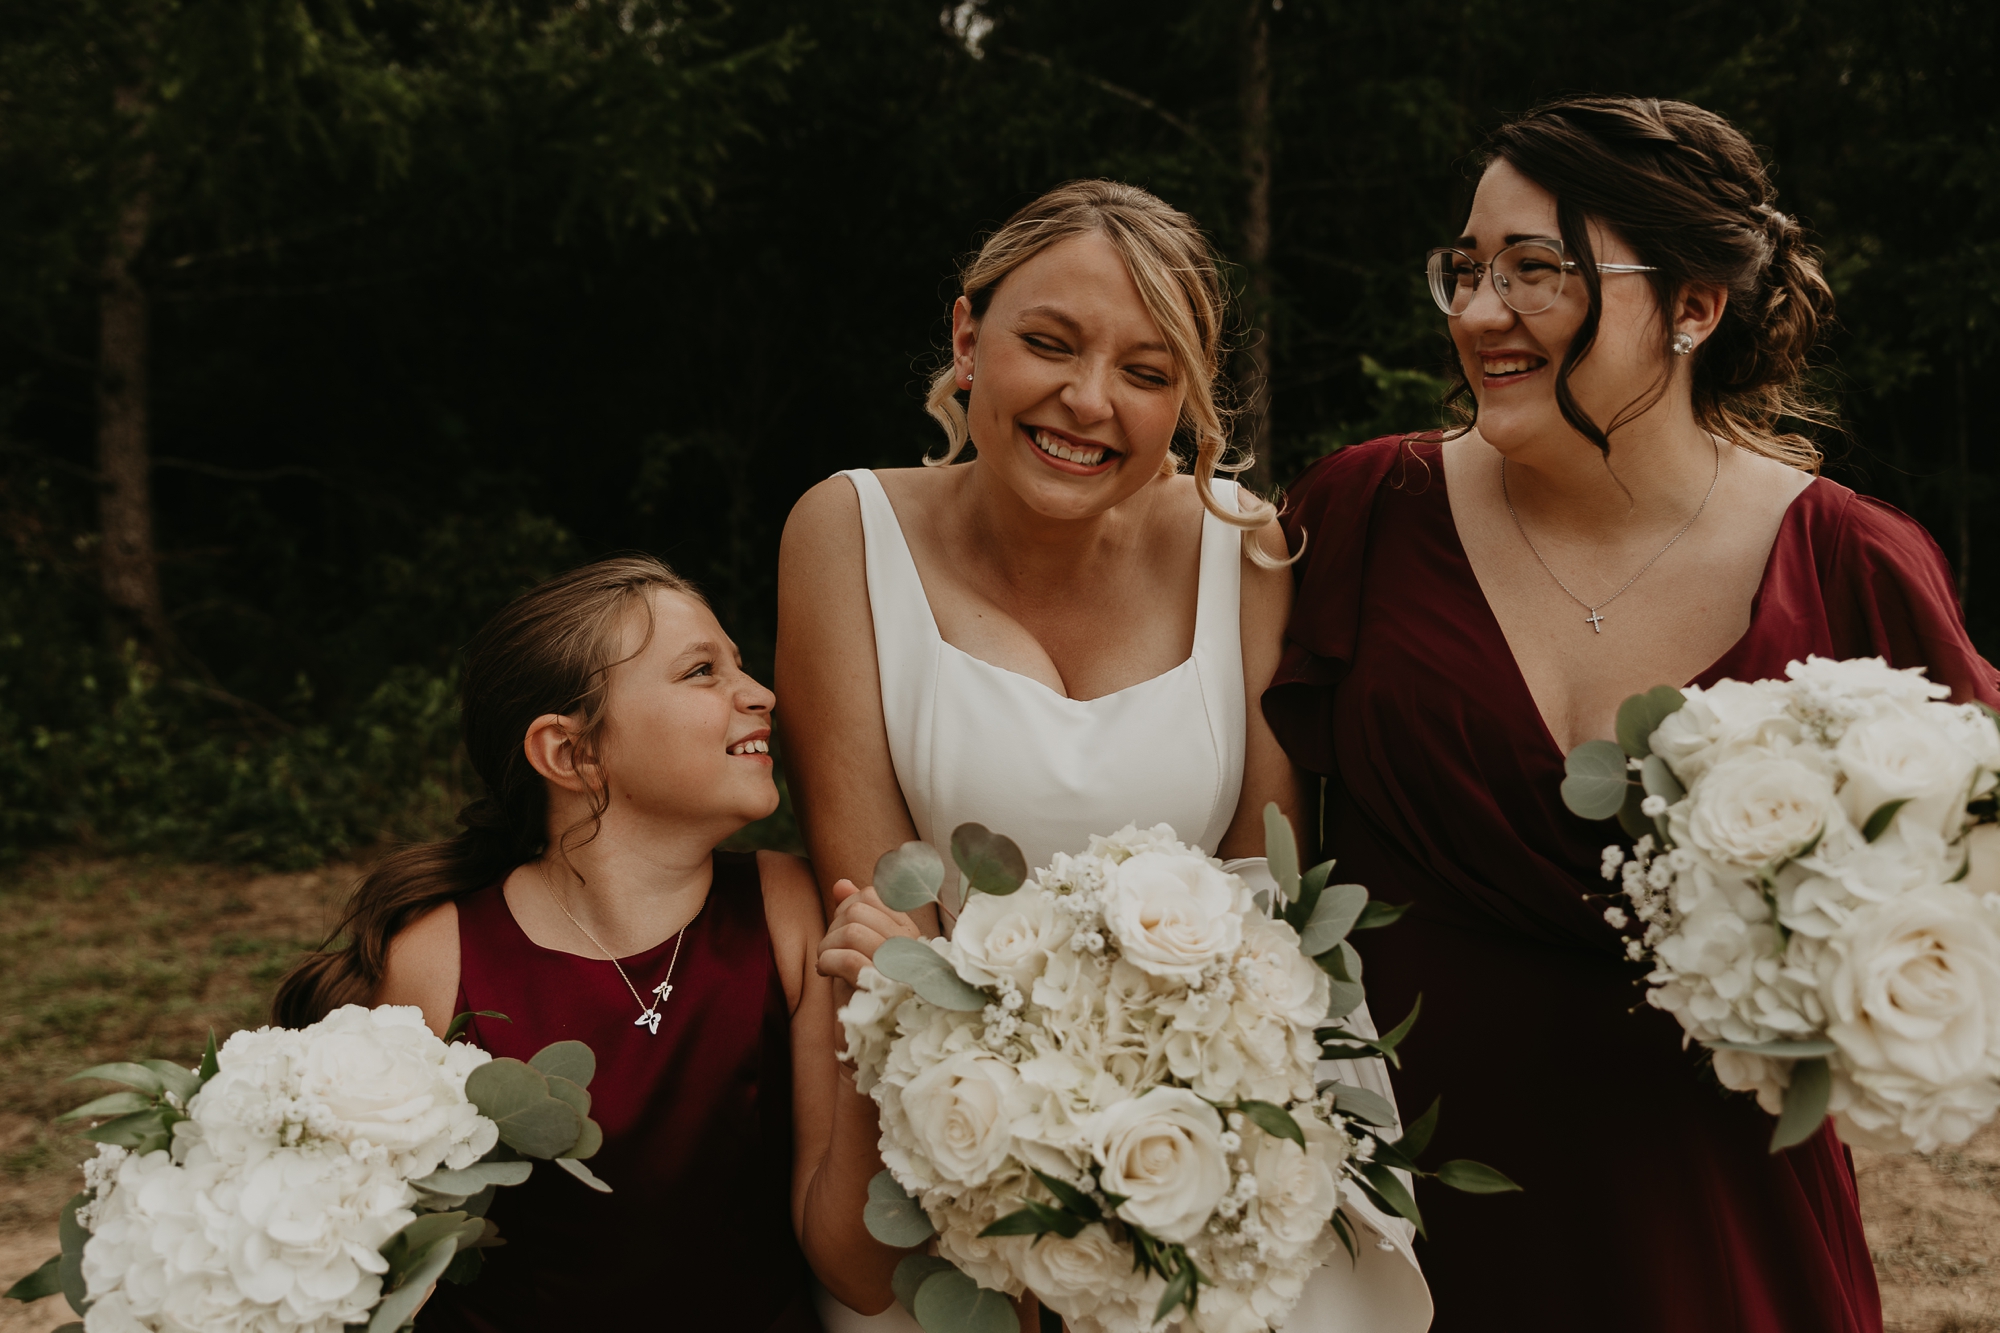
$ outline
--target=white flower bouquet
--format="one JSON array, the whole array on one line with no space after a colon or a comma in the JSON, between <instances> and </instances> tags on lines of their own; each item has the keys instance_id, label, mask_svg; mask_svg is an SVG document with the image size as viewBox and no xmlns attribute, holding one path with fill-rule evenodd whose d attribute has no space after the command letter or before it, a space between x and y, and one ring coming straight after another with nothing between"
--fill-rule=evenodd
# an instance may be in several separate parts
<instances>
[{"instance_id":1,"label":"white flower bouquet","mask_svg":"<svg viewBox=\"0 0 2000 1333\"><path fill-rule=\"evenodd\" d=\"M1377 1039L1338 1026L1363 1000L1350 930L1389 924L1402 910L1371 902L1360 885L1327 885L1331 861L1300 875L1290 828L1273 806L1266 814L1277 902L1258 903L1246 883L1164 826L1123 829L1028 876L1019 848L975 824L960 827L951 845L971 895L949 940L888 939L840 1016L860 1087L879 1104L884 1171L873 1182L866 1224L885 1244L936 1249L907 1257L895 1272L895 1294L929 1333L1006 1333L1017 1326L1006 1296L1031 1290L1078 1333L1134 1333L1168 1320L1183 1329L1246 1333L1284 1323L1311 1270L1358 1235L1342 1204L1357 1199L1421 1225L1408 1174L1429 1174L1476 1193L1516 1188L1496 1171L1465 1161L1422 1173L1415 1164L1436 1122L1435 1108L1396 1137L1394 1106L1363 1088L1314 1081L1318 1060L1393 1054L1417 1015ZM908 843L877 864L876 889L905 911L934 899L943 863L926 843Z\"/></svg>"},{"instance_id":2,"label":"white flower bouquet","mask_svg":"<svg viewBox=\"0 0 2000 1333\"><path fill-rule=\"evenodd\" d=\"M526 1181L534 1158L552 1160L594 1188L609 1191L581 1162L600 1147L603 1133L587 1114L595 1057L581 1042L556 1043L525 1063L434 1036L415 1007L349 1005L308 1028L239 1030L191 1071L166 1060L99 1065L74 1076L126 1084L63 1117L103 1122L84 1133L102 1146L84 1166L85 1188L61 1212L61 1253L6 1293L24 1301L63 1293L89 1333L330 1333L347 1327L385 1333L405 1327L436 1280L470 1281L498 1232L483 1216L497 1187Z\"/></svg>"},{"instance_id":3,"label":"white flower bouquet","mask_svg":"<svg viewBox=\"0 0 2000 1333\"><path fill-rule=\"evenodd\" d=\"M1627 700L1618 713L1618 743L1591 741L1569 754L1562 795L1571 810L1590 819L1618 815L1636 845L1604 849L1603 875L1620 883L1624 901L1605 911L1634 960L1650 962L1648 1002L1675 1015L1689 1039L1709 1048L1721 1084L1752 1093L1777 1119L1772 1152L1805 1140L1832 1113L1845 1140L1887 1151L1930 1151L1966 1140L2000 1108L2000 852L1995 795L2000 779L2000 719L1981 704L1945 704L1948 688L1874 658L1839 662L1815 657L1788 665L1787 679L1652 691Z\"/></svg>"}]
</instances>

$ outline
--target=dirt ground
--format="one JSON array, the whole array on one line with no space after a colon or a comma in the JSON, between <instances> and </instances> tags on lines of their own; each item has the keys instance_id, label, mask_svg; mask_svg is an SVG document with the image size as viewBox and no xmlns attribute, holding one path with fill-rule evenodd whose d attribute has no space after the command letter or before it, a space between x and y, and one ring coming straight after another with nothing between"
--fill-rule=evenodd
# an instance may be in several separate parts
<instances>
[{"instance_id":1,"label":"dirt ground","mask_svg":"<svg viewBox=\"0 0 2000 1333\"><path fill-rule=\"evenodd\" d=\"M208 1032L260 1025L272 986L298 953L322 939L357 872L351 864L294 874L259 874L237 869L91 859L72 854L39 857L0 871L0 1195L0 1289L56 1253L53 1217L78 1184L75 1166L91 1146L52 1121L56 1115L104 1089L63 1084L64 1076L97 1062L155 1056L195 1059ZM2000 1122L1959 1149L1916 1158L1855 1151L1865 1222L1882 1289L1887 1333L2000 1333ZM58 1297L27 1306L0 1300L0 1333L46 1333L75 1318Z\"/></svg>"}]
</instances>

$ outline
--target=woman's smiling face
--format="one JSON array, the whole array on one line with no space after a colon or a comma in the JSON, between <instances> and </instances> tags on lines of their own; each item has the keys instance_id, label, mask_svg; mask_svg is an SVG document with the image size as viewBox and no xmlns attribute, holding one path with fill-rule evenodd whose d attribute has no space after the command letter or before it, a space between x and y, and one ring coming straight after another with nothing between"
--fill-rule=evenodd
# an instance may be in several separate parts
<instances>
[{"instance_id":1,"label":"woman's smiling face","mask_svg":"<svg viewBox=\"0 0 2000 1333\"><path fill-rule=\"evenodd\" d=\"M954 310L954 347L960 381L975 373L967 416L980 463L1000 477L1031 509L1052 518L1083 518L1114 507L1163 473L1183 404L1181 375L1164 337L1146 308L1123 257L1100 232L1069 237L1025 261L999 283L983 317L975 321L963 297Z\"/></svg>"},{"instance_id":2,"label":"woman's smiling face","mask_svg":"<svg viewBox=\"0 0 2000 1333\"><path fill-rule=\"evenodd\" d=\"M1571 271L1554 306L1538 314L1521 316L1501 301L1489 273L1463 312L1448 321L1458 355L1477 404L1480 436L1504 454L1539 441L1583 438L1563 419L1555 397L1555 381L1562 359L1588 312L1588 294L1581 274ZM1669 373L1667 338L1652 286L1641 274L1605 274L1602 279L1602 309L1596 342L1572 371L1568 385L1578 405L1602 429L1654 395ZM1459 248L1484 263L1518 239L1560 237L1556 198L1502 158L1483 174ZM1591 222L1590 235L1598 263L1644 263L1620 237Z\"/></svg>"}]
</instances>

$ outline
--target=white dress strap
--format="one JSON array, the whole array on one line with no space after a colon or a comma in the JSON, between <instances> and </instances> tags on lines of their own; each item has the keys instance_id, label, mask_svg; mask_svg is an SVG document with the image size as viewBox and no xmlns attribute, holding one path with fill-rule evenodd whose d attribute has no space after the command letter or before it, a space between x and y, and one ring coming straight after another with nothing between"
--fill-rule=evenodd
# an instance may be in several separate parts
<instances>
[{"instance_id":1,"label":"white dress strap","mask_svg":"<svg viewBox=\"0 0 2000 1333\"><path fill-rule=\"evenodd\" d=\"M1241 617L1242 530L1203 510L1194 642L1191 657L1200 682L1208 727L1217 754L1240 756L1246 751L1247 734ZM1240 761L1223 769L1201 842L1210 848L1216 847L1234 819L1241 792L1242 766ZM1222 509L1237 512L1239 489L1235 482L1216 480L1212 489Z\"/></svg>"}]
</instances>

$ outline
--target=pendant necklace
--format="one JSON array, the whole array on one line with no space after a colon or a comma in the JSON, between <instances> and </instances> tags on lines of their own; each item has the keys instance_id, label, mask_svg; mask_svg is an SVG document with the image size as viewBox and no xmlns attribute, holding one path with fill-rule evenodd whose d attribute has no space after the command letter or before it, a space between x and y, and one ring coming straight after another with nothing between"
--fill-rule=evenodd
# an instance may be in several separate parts
<instances>
[{"instance_id":1,"label":"pendant necklace","mask_svg":"<svg viewBox=\"0 0 2000 1333\"><path fill-rule=\"evenodd\" d=\"M641 1008L641 1013L633 1025L647 1028L650 1035L657 1035L662 1019L661 1009L670 998L674 988L671 981L686 932L699 916L701 909L676 934L675 945L665 979L650 992L655 998L650 1005L642 996L617 958L574 916L556 893L544 867L538 867L538 871L548 892L566 918L611 962Z\"/></svg>"},{"instance_id":2,"label":"pendant necklace","mask_svg":"<svg viewBox=\"0 0 2000 1333\"><path fill-rule=\"evenodd\" d=\"M1600 613L1600 608L1607 606L1635 583L1688 531L1704 510L1719 482L1721 453L1719 442L1715 442L1716 465L1710 488L1692 516L1657 553L1615 592L1595 605L1590 604L1573 592L1555 573L1534 545L1512 503L1507 480L1507 459L1501 459L1501 479L1504 501L1510 516L1528 548L1559 588L1588 613L1584 619L1600 635L1605 618Z\"/></svg>"}]
</instances>

